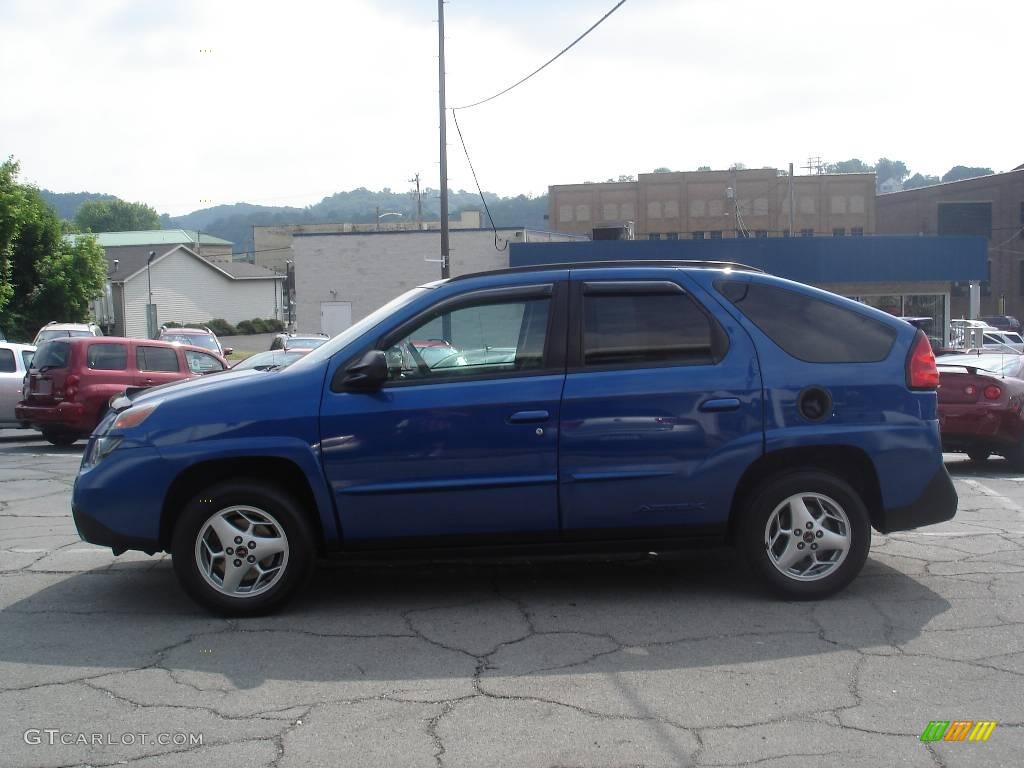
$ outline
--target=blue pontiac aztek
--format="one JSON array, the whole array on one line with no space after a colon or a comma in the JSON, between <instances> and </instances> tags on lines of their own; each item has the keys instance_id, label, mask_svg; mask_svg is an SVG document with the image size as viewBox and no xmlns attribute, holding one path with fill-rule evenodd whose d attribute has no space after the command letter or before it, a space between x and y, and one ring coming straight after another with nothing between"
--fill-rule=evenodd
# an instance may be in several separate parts
<instances>
[{"instance_id":1,"label":"blue pontiac aztek","mask_svg":"<svg viewBox=\"0 0 1024 768\"><path fill-rule=\"evenodd\" d=\"M868 555L871 527L887 533L951 519L958 499L942 460L937 416L937 370L926 335L900 319L835 295L734 264L699 262L631 262L510 269L435 282L406 292L287 368L228 372L116 398L86 447L73 495L73 515L82 538L115 550L170 551L180 584L196 601L224 615L251 615L276 608L303 586L319 555L480 553L668 550L696 541L735 543L761 580L789 598L821 598L843 588L858 574Z\"/></svg>"}]
</instances>

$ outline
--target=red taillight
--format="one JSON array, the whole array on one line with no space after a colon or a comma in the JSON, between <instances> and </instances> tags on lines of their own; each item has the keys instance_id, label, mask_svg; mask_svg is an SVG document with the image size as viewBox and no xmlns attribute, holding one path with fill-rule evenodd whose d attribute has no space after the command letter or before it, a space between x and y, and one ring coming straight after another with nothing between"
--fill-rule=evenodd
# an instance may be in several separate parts
<instances>
[{"instance_id":1,"label":"red taillight","mask_svg":"<svg viewBox=\"0 0 1024 768\"><path fill-rule=\"evenodd\" d=\"M1001 388L995 385L988 385L983 391L984 397L989 400L998 400L1002 393Z\"/></svg>"},{"instance_id":2,"label":"red taillight","mask_svg":"<svg viewBox=\"0 0 1024 768\"><path fill-rule=\"evenodd\" d=\"M923 332L919 330L913 344L907 363L906 370L907 384L910 389L919 389L932 390L937 388L939 384L939 374L937 369L934 355L927 337Z\"/></svg>"},{"instance_id":3,"label":"red taillight","mask_svg":"<svg viewBox=\"0 0 1024 768\"><path fill-rule=\"evenodd\" d=\"M71 374L66 377L64 385L64 398L69 401L73 401L77 394L77 390L80 379L77 375Z\"/></svg>"}]
</instances>

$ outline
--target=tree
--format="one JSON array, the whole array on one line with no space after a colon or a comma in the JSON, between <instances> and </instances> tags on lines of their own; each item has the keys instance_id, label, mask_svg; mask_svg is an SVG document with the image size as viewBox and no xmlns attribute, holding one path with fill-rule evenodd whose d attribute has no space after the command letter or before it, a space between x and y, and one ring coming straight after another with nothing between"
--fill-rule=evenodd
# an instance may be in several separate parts
<instances>
[{"instance_id":1,"label":"tree","mask_svg":"<svg viewBox=\"0 0 1024 768\"><path fill-rule=\"evenodd\" d=\"M160 229L160 218L154 209L142 203L129 203L118 199L114 200L95 200L83 202L75 217L75 223L82 231L95 232L135 231Z\"/></svg>"},{"instance_id":2,"label":"tree","mask_svg":"<svg viewBox=\"0 0 1024 768\"><path fill-rule=\"evenodd\" d=\"M705 166L699 166L697 169L698 172L708 172L712 170L711 166L703 165Z\"/></svg>"},{"instance_id":3,"label":"tree","mask_svg":"<svg viewBox=\"0 0 1024 768\"><path fill-rule=\"evenodd\" d=\"M970 178L980 177L993 174L994 172L991 168L979 167L972 167L957 165L952 168L940 178L942 182L947 182Z\"/></svg>"},{"instance_id":4,"label":"tree","mask_svg":"<svg viewBox=\"0 0 1024 768\"><path fill-rule=\"evenodd\" d=\"M874 169L876 174L876 186L890 179L893 179L898 182L903 182L910 174L909 170L903 161L895 161L882 157L877 162Z\"/></svg>"},{"instance_id":5,"label":"tree","mask_svg":"<svg viewBox=\"0 0 1024 768\"><path fill-rule=\"evenodd\" d=\"M827 173L839 174L844 173L870 173L875 171L875 167L868 164L857 158L851 159L830 164L826 165Z\"/></svg>"},{"instance_id":6,"label":"tree","mask_svg":"<svg viewBox=\"0 0 1024 768\"><path fill-rule=\"evenodd\" d=\"M653 173L657 174L664 173L672 173L671 169L667 167L658 167L653 170Z\"/></svg>"},{"instance_id":7,"label":"tree","mask_svg":"<svg viewBox=\"0 0 1024 768\"><path fill-rule=\"evenodd\" d=\"M0 165L0 325L11 338L31 338L40 326L50 320L80 322L88 319L89 301L102 294L106 277L106 261L103 251L93 236L77 236L72 240L63 238L61 223L35 187L18 183L19 166L12 158Z\"/></svg>"},{"instance_id":8,"label":"tree","mask_svg":"<svg viewBox=\"0 0 1024 768\"><path fill-rule=\"evenodd\" d=\"M904 182L903 189L908 190L937 184L941 181L938 176L928 175L924 175L916 173Z\"/></svg>"}]
</instances>

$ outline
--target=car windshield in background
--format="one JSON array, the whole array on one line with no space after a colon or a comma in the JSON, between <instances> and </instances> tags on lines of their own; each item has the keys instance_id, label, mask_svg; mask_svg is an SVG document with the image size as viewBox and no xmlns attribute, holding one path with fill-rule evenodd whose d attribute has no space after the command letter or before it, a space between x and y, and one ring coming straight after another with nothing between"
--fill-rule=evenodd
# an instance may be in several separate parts
<instances>
[{"instance_id":1,"label":"car windshield in background","mask_svg":"<svg viewBox=\"0 0 1024 768\"><path fill-rule=\"evenodd\" d=\"M68 344L60 342L46 342L39 346L32 361L34 367L38 370L45 368L61 368L66 367L68 361L70 349Z\"/></svg>"},{"instance_id":2,"label":"car windshield in background","mask_svg":"<svg viewBox=\"0 0 1024 768\"><path fill-rule=\"evenodd\" d=\"M240 362L231 368L232 371L249 369L268 370L272 368L280 368L287 367L307 354L306 350L285 351L280 349L256 354Z\"/></svg>"},{"instance_id":3,"label":"car windshield in background","mask_svg":"<svg viewBox=\"0 0 1024 768\"><path fill-rule=\"evenodd\" d=\"M165 333L160 336L160 340L170 342L198 346L213 351L219 355L221 351L216 340L212 335L206 334L169 334Z\"/></svg>"},{"instance_id":4,"label":"car windshield in background","mask_svg":"<svg viewBox=\"0 0 1024 768\"><path fill-rule=\"evenodd\" d=\"M83 330L43 330L38 335L38 343L56 338L79 337L83 337L94 336L91 332Z\"/></svg>"},{"instance_id":5,"label":"car windshield in background","mask_svg":"<svg viewBox=\"0 0 1024 768\"><path fill-rule=\"evenodd\" d=\"M960 354L944 355L937 358L936 362L939 367L970 367L1004 376L1010 376L1018 378L1022 364L1021 356L1010 352L1006 354L968 355Z\"/></svg>"},{"instance_id":6,"label":"car windshield in background","mask_svg":"<svg viewBox=\"0 0 1024 768\"><path fill-rule=\"evenodd\" d=\"M291 337L286 340L286 348L291 349L299 349L312 350L324 344L328 339L324 337L315 336L317 337Z\"/></svg>"}]
</instances>

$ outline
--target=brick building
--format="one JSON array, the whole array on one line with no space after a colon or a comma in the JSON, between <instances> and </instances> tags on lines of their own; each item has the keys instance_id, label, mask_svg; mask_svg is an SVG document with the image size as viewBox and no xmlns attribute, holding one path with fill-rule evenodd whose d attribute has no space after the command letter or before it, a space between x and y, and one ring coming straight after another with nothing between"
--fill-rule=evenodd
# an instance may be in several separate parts
<instances>
[{"instance_id":1,"label":"brick building","mask_svg":"<svg viewBox=\"0 0 1024 768\"><path fill-rule=\"evenodd\" d=\"M988 279L981 284L981 315L1009 314L1024 319L1024 165L1013 171L888 194L879 195L876 200L877 232L881 234L947 235L981 235L988 240ZM951 297L952 317L966 317L968 312L968 290L966 284L954 284Z\"/></svg>"}]
</instances>

